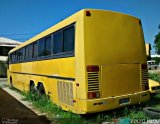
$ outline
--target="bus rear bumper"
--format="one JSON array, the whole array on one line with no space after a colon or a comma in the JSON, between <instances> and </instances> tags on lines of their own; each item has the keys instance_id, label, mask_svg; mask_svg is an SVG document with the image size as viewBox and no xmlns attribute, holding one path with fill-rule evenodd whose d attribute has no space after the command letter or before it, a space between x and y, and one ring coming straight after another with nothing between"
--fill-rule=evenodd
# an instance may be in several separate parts
<instances>
[{"instance_id":1,"label":"bus rear bumper","mask_svg":"<svg viewBox=\"0 0 160 124\"><path fill-rule=\"evenodd\" d=\"M144 92L140 92L132 94L122 95L123 96L110 97L101 99L85 100L84 103L86 100L86 110L83 110L82 114L92 113L104 111L113 109L122 107L131 105L141 103L149 100L150 98L150 92L148 91L142 91Z\"/></svg>"}]
</instances>

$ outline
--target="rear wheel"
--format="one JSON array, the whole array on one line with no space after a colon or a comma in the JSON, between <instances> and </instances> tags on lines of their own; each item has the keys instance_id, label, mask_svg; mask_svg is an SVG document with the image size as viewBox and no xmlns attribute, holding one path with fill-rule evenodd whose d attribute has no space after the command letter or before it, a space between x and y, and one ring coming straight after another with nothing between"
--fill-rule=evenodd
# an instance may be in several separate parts
<instances>
[{"instance_id":1,"label":"rear wheel","mask_svg":"<svg viewBox=\"0 0 160 124\"><path fill-rule=\"evenodd\" d=\"M38 89L38 95L41 97L45 95L45 89L43 85L44 84L39 84Z\"/></svg>"},{"instance_id":2,"label":"rear wheel","mask_svg":"<svg viewBox=\"0 0 160 124\"><path fill-rule=\"evenodd\" d=\"M30 93L36 93L37 89L36 91L35 85L32 81L30 84Z\"/></svg>"}]
</instances>

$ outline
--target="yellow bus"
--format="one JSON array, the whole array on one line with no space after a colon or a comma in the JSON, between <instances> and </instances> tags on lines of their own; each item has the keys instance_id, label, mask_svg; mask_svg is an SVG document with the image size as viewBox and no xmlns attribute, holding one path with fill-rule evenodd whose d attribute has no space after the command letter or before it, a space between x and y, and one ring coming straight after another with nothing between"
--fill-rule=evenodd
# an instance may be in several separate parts
<instances>
[{"instance_id":1,"label":"yellow bus","mask_svg":"<svg viewBox=\"0 0 160 124\"><path fill-rule=\"evenodd\" d=\"M10 51L9 56L9 75L10 85L22 91L30 91L33 87L37 88L40 94L45 94L49 95L52 101L64 110L79 114L93 113L108 110L139 103L149 100L150 97L148 85L146 57L144 38L141 23L139 19L132 16L116 12L102 10L88 9L83 9L41 33L32 38Z\"/></svg>"}]
</instances>

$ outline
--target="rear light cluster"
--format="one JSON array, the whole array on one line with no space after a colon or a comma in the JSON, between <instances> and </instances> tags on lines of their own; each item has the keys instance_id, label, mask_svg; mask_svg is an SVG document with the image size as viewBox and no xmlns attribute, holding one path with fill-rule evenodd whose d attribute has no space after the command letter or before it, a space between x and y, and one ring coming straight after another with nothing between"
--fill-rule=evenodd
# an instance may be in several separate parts
<instances>
[{"instance_id":1,"label":"rear light cluster","mask_svg":"<svg viewBox=\"0 0 160 124\"><path fill-rule=\"evenodd\" d=\"M97 88L97 82L98 84L97 79L98 81L97 77L98 79L97 74L99 73L99 69L100 70L98 65L89 65L88 64L87 69L88 74L90 74L88 86L89 84L89 86L92 85L94 89L92 90L94 90L96 86ZM100 98L100 92L96 89L98 91L89 91L88 94L88 99L99 98Z\"/></svg>"},{"instance_id":2,"label":"rear light cluster","mask_svg":"<svg viewBox=\"0 0 160 124\"><path fill-rule=\"evenodd\" d=\"M149 90L148 77L148 73L147 64L143 64L141 65L142 79L142 90Z\"/></svg>"},{"instance_id":3,"label":"rear light cluster","mask_svg":"<svg viewBox=\"0 0 160 124\"><path fill-rule=\"evenodd\" d=\"M95 65L88 65L87 68L87 72L98 72L99 70L99 66Z\"/></svg>"},{"instance_id":4,"label":"rear light cluster","mask_svg":"<svg viewBox=\"0 0 160 124\"><path fill-rule=\"evenodd\" d=\"M99 98L100 96L100 92L88 92L88 99Z\"/></svg>"}]
</instances>

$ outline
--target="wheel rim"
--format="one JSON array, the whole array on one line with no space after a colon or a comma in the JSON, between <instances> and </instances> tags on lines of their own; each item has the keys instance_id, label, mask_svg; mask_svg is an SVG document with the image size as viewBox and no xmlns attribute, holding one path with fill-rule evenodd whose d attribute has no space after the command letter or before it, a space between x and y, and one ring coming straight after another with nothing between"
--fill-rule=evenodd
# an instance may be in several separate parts
<instances>
[{"instance_id":1,"label":"wheel rim","mask_svg":"<svg viewBox=\"0 0 160 124\"><path fill-rule=\"evenodd\" d=\"M45 92L44 87L45 86L41 85L40 84L38 92L39 96L41 96L45 95Z\"/></svg>"}]
</instances>

